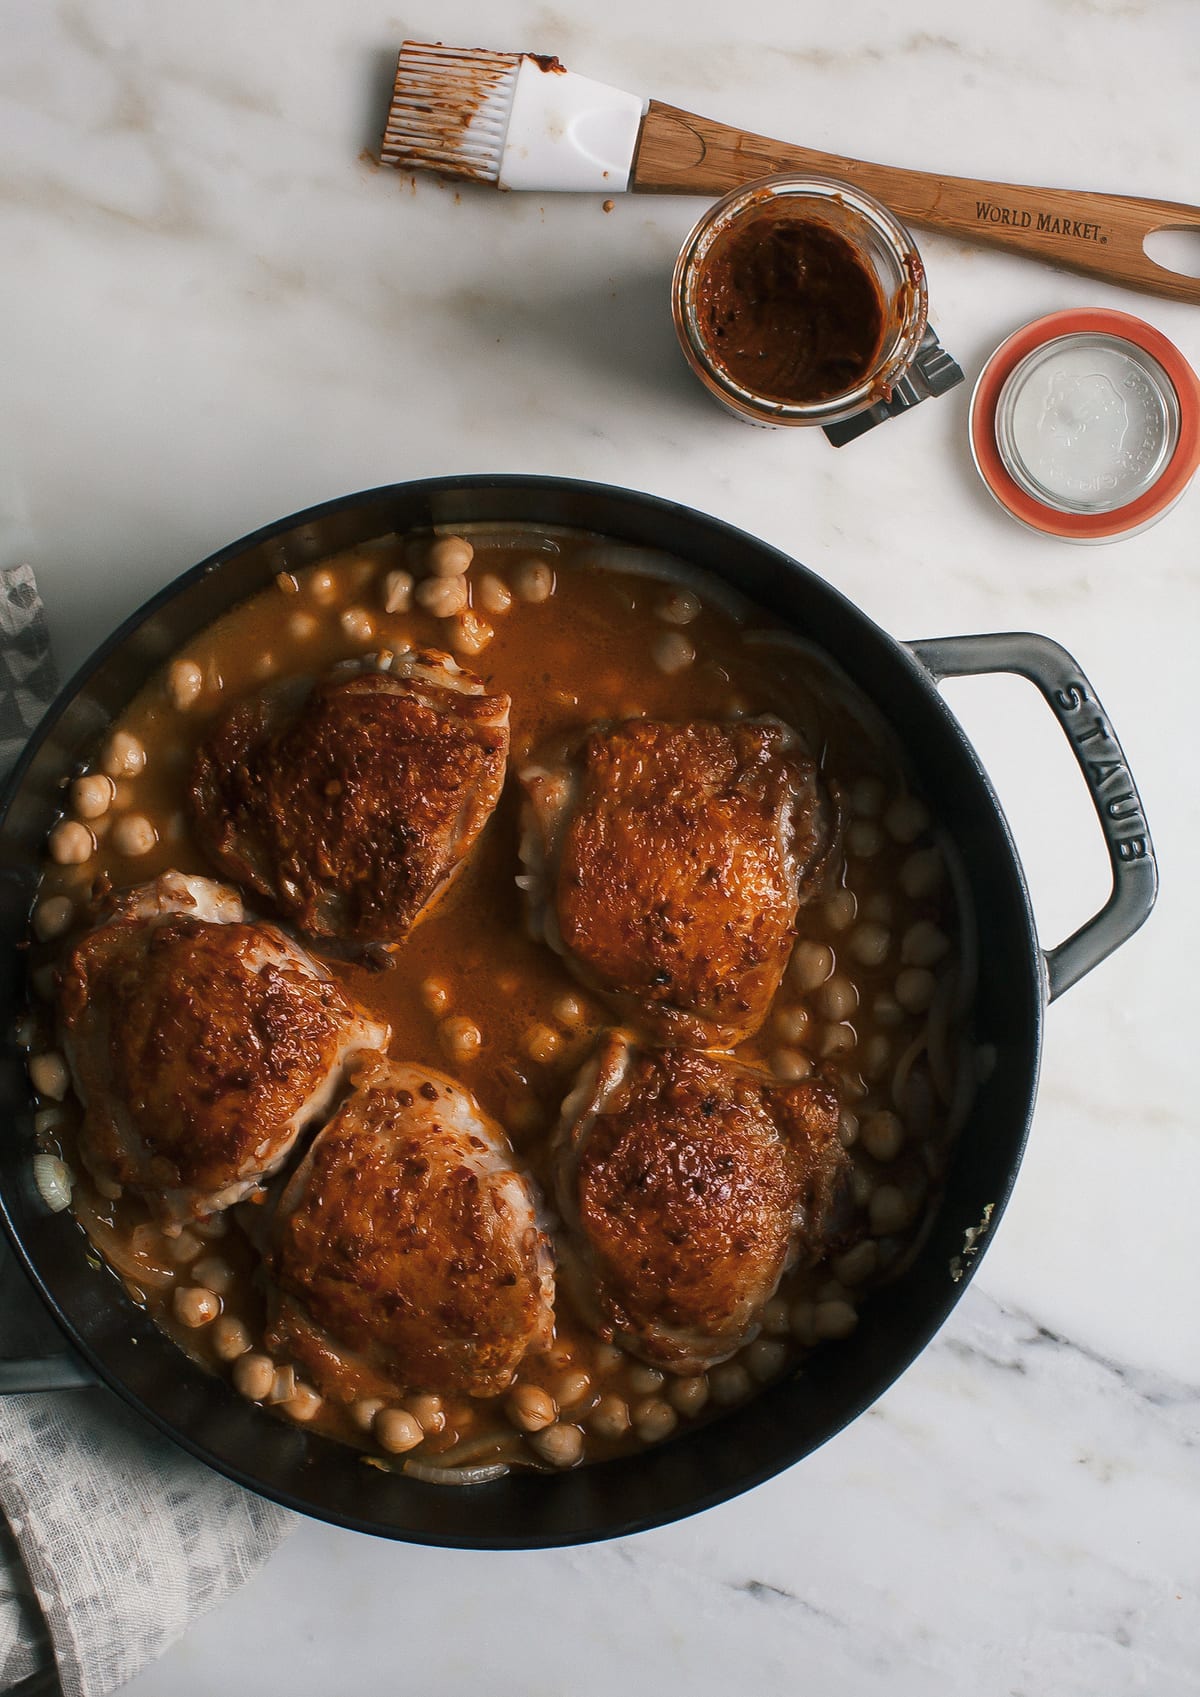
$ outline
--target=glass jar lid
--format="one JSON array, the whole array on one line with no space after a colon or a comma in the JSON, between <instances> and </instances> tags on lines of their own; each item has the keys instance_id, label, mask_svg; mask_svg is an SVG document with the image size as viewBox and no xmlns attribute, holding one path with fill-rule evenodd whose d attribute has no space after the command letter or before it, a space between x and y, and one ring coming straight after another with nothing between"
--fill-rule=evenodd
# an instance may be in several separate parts
<instances>
[{"instance_id":1,"label":"glass jar lid","mask_svg":"<svg viewBox=\"0 0 1200 1697\"><path fill-rule=\"evenodd\" d=\"M1039 320L1010 337L989 360L977 384L971 411L971 445L977 467L994 498L1028 527L1069 540L1103 541L1134 533L1159 519L1182 494L1200 462L1200 383L1178 350L1152 327L1126 313L1072 310Z\"/></svg>"}]
</instances>

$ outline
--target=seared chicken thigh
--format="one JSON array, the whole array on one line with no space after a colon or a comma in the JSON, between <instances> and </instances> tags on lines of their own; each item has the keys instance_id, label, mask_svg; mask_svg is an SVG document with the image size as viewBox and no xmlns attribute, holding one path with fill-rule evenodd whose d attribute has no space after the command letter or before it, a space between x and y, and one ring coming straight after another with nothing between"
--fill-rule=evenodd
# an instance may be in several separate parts
<instances>
[{"instance_id":1,"label":"seared chicken thigh","mask_svg":"<svg viewBox=\"0 0 1200 1697\"><path fill-rule=\"evenodd\" d=\"M509 1142L460 1083L413 1065L379 1066L365 1074L330 1124L320 1133L283 1194L275 1221L273 1264L277 1294L268 1342L298 1362L326 1394L338 1398L412 1390L486 1397L505 1390L527 1352L547 1348L553 1334L553 1262L532 1184L515 1169Z\"/></svg>"},{"instance_id":2,"label":"seared chicken thigh","mask_svg":"<svg viewBox=\"0 0 1200 1697\"><path fill-rule=\"evenodd\" d=\"M830 805L796 733L777 720L765 718L725 724L702 721L678 724L639 720L592 728L574 758L533 764L520 774L526 795L522 849L528 872L531 929L565 957L583 984L606 995L620 1013L664 1039L706 1046L731 1046L761 1026L787 963L798 906L813 886L833 834Z\"/></svg>"},{"instance_id":3,"label":"seared chicken thigh","mask_svg":"<svg viewBox=\"0 0 1200 1697\"><path fill-rule=\"evenodd\" d=\"M352 1003L318 963L273 926L245 922L240 897L229 887L171 872L117 900L112 913L74 945L62 970L58 1009L63 1045L85 1114L80 1134L81 1156L101 1185L126 1187L143 1196L164 1224L209 1215L238 1201L281 1165L302 1130L328 1111L342 1083L348 1059L355 1051L385 1047L390 1030Z\"/></svg>"},{"instance_id":4,"label":"seared chicken thigh","mask_svg":"<svg viewBox=\"0 0 1200 1697\"><path fill-rule=\"evenodd\" d=\"M639 1358L676 1374L692 1374L727 1358L758 1331L760 1315L785 1270L800 1258L820 1259L846 1160L838 1135L839 1105L833 1089L815 1078L784 1085L726 1059L684 1049L639 1049L621 1033L609 1033L602 1041L563 1107L555 1148L557 1198L564 1225L559 1268L582 1313L602 1338L618 1341Z\"/></svg>"},{"instance_id":5,"label":"seared chicken thigh","mask_svg":"<svg viewBox=\"0 0 1200 1697\"><path fill-rule=\"evenodd\" d=\"M298 701L286 691L265 694L239 704L198 752L190 795L194 827L200 844L223 873L268 899L280 913L311 935L358 942L399 942L448 883L492 813L502 791L508 750L509 696L486 694L482 682L440 652L410 651L369 666L339 667Z\"/></svg>"}]
</instances>

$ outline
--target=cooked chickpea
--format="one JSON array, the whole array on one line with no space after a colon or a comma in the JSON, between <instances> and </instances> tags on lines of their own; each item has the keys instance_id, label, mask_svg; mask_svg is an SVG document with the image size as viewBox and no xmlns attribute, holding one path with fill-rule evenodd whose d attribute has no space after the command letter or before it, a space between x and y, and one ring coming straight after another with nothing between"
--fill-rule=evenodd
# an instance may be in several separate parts
<instances>
[{"instance_id":1,"label":"cooked chickpea","mask_svg":"<svg viewBox=\"0 0 1200 1697\"><path fill-rule=\"evenodd\" d=\"M902 1010L892 994L883 991L874 1001L873 1010L875 1021L885 1027L892 1028L903 1023L904 1015Z\"/></svg>"},{"instance_id":2,"label":"cooked chickpea","mask_svg":"<svg viewBox=\"0 0 1200 1697\"><path fill-rule=\"evenodd\" d=\"M766 1384L778 1377L785 1367L788 1357L788 1346L779 1339L760 1337L748 1345L743 1352L743 1358L748 1371L757 1383Z\"/></svg>"},{"instance_id":3,"label":"cooked chickpea","mask_svg":"<svg viewBox=\"0 0 1200 1697\"><path fill-rule=\"evenodd\" d=\"M479 578L475 591L475 598L484 611L494 615L502 614L510 609L513 599L512 592L504 581L494 573L485 573Z\"/></svg>"},{"instance_id":4,"label":"cooked chickpea","mask_svg":"<svg viewBox=\"0 0 1200 1697\"><path fill-rule=\"evenodd\" d=\"M209 1336L215 1355L222 1361L233 1362L248 1352L252 1345L251 1334L243 1321L231 1315L222 1314L213 1321Z\"/></svg>"},{"instance_id":5,"label":"cooked chickpea","mask_svg":"<svg viewBox=\"0 0 1200 1697\"><path fill-rule=\"evenodd\" d=\"M175 1317L184 1325L190 1328L197 1328L207 1325L218 1317L221 1311L221 1301L217 1294L203 1285L190 1286L177 1286L174 1291L172 1304Z\"/></svg>"},{"instance_id":6,"label":"cooked chickpea","mask_svg":"<svg viewBox=\"0 0 1200 1697\"><path fill-rule=\"evenodd\" d=\"M884 823L890 835L900 844L910 844L930 825L930 815L925 805L911 795L903 795L896 798L888 808L884 816Z\"/></svg>"},{"instance_id":7,"label":"cooked chickpea","mask_svg":"<svg viewBox=\"0 0 1200 1697\"><path fill-rule=\"evenodd\" d=\"M640 1395L647 1395L661 1388L665 1380L665 1373L645 1363L632 1363L628 1375L628 1383L633 1392Z\"/></svg>"},{"instance_id":8,"label":"cooked chickpea","mask_svg":"<svg viewBox=\"0 0 1200 1697\"><path fill-rule=\"evenodd\" d=\"M406 1397L405 1407L417 1420L426 1435L435 1435L443 1431L446 1425L446 1417L441 1397L435 1394L426 1393Z\"/></svg>"},{"instance_id":9,"label":"cooked chickpea","mask_svg":"<svg viewBox=\"0 0 1200 1697\"><path fill-rule=\"evenodd\" d=\"M385 612L389 614L407 613L411 609L414 587L414 578L410 572L402 570L394 570L387 573L383 581L383 601Z\"/></svg>"},{"instance_id":10,"label":"cooked chickpea","mask_svg":"<svg viewBox=\"0 0 1200 1697\"><path fill-rule=\"evenodd\" d=\"M479 1027L471 1020L463 1016L451 1016L441 1021L438 1034L444 1046L455 1060L460 1063L472 1060L477 1056L482 1046L482 1034Z\"/></svg>"},{"instance_id":11,"label":"cooked chickpea","mask_svg":"<svg viewBox=\"0 0 1200 1697\"><path fill-rule=\"evenodd\" d=\"M627 1360L626 1353L617 1345L600 1341L593 1343L592 1358L596 1371L603 1373L615 1371Z\"/></svg>"},{"instance_id":12,"label":"cooked chickpea","mask_svg":"<svg viewBox=\"0 0 1200 1697\"><path fill-rule=\"evenodd\" d=\"M554 1397L560 1409L574 1408L592 1395L592 1384L590 1375L582 1369L574 1368L566 1371L557 1378L554 1385Z\"/></svg>"},{"instance_id":13,"label":"cooked chickpea","mask_svg":"<svg viewBox=\"0 0 1200 1697\"><path fill-rule=\"evenodd\" d=\"M539 1022L532 1025L526 1030L523 1039L523 1046L526 1054L538 1064L545 1064L552 1060L562 1047L562 1037L550 1027Z\"/></svg>"},{"instance_id":14,"label":"cooked chickpea","mask_svg":"<svg viewBox=\"0 0 1200 1697\"><path fill-rule=\"evenodd\" d=\"M34 909L32 921L35 934L40 941L50 941L62 935L70 928L75 912L74 904L69 897L60 895L46 898Z\"/></svg>"},{"instance_id":15,"label":"cooked chickpea","mask_svg":"<svg viewBox=\"0 0 1200 1697\"><path fill-rule=\"evenodd\" d=\"M843 1108L839 1116L839 1139L843 1147L847 1148L852 1147L858 1138L859 1130L859 1121L858 1116L848 1109Z\"/></svg>"},{"instance_id":16,"label":"cooked chickpea","mask_svg":"<svg viewBox=\"0 0 1200 1697\"><path fill-rule=\"evenodd\" d=\"M894 1160L904 1146L905 1134L903 1123L895 1113L885 1110L869 1114L862 1124L862 1144L873 1159L886 1163Z\"/></svg>"},{"instance_id":17,"label":"cooked chickpea","mask_svg":"<svg viewBox=\"0 0 1200 1697\"><path fill-rule=\"evenodd\" d=\"M887 1235L902 1230L911 1220L911 1208L908 1200L900 1189L891 1185L881 1185L872 1193L869 1203L869 1216L872 1231L879 1235Z\"/></svg>"},{"instance_id":18,"label":"cooked chickpea","mask_svg":"<svg viewBox=\"0 0 1200 1697\"><path fill-rule=\"evenodd\" d=\"M323 1398L314 1388L300 1381L296 1386L294 1395L283 1404L284 1412L291 1418L301 1423L306 1423L312 1420L323 1406Z\"/></svg>"},{"instance_id":19,"label":"cooked chickpea","mask_svg":"<svg viewBox=\"0 0 1200 1697\"><path fill-rule=\"evenodd\" d=\"M811 1060L801 1051L789 1048L779 1048L772 1052L770 1060L771 1069L775 1077L785 1083L796 1082L809 1077L813 1069Z\"/></svg>"},{"instance_id":20,"label":"cooked chickpea","mask_svg":"<svg viewBox=\"0 0 1200 1697\"><path fill-rule=\"evenodd\" d=\"M942 881L944 870L944 863L938 850L932 848L917 851L908 857L901 868L900 883L906 895L915 900L926 898L938 889Z\"/></svg>"},{"instance_id":21,"label":"cooked chickpea","mask_svg":"<svg viewBox=\"0 0 1200 1697\"><path fill-rule=\"evenodd\" d=\"M876 819L883 810L886 800L886 787L882 780L873 776L866 776L856 781L851 789L849 798L850 810L854 817L861 819Z\"/></svg>"},{"instance_id":22,"label":"cooked chickpea","mask_svg":"<svg viewBox=\"0 0 1200 1697\"><path fill-rule=\"evenodd\" d=\"M431 573L438 577L447 578L459 577L469 569L474 555L473 545L462 536L439 537L430 545L427 556L427 564Z\"/></svg>"},{"instance_id":23,"label":"cooked chickpea","mask_svg":"<svg viewBox=\"0 0 1200 1697\"><path fill-rule=\"evenodd\" d=\"M864 1048L861 1063L864 1074L870 1080L879 1080L890 1066L892 1054L891 1043L885 1034L877 1032L871 1035Z\"/></svg>"},{"instance_id":24,"label":"cooked chickpea","mask_svg":"<svg viewBox=\"0 0 1200 1697\"><path fill-rule=\"evenodd\" d=\"M776 1295L770 1299L764 1307L762 1315L762 1324L764 1332L771 1336L785 1336L789 1329L788 1303L783 1297Z\"/></svg>"},{"instance_id":25,"label":"cooked chickpea","mask_svg":"<svg viewBox=\"0 0 1200 1697\"><path fill-rule=\"evenodd\" d=\"M444 980L430 977L424 980L420 987L421 1000L427 1010L436 1015L445 1014L451 1004L451 990Z\"/></svg>"},{"instance_id":26,"label":"cooked chickpea","mask_svg":"<svg viewBox=\"0 0 1200 1697\"><path fill-rule=\"evenodd\" d=\"M115 783L111 777L98 773L84 775L73 782L70 793L72 808L81 819L94 819L102 817L107 811L115 794Z\"/></svg>"},{"instance_id":27,"label":"cooked chickpea","mask_svg":"<svg viewBox=\"0 0 1200 1697\"><path fill-rule=\"evenodd\" d=\"M880 852L884 845L883 833L873 820L859 819L851 822L846 833L846 843L849 854L856 858L863 859L872 858Z\"/></svg>"},{"instance_id":28,"label":"cooked chickpea","mask_svg":"<svg viewBox=\"0 0 1200 1697\"><path fill-rule=\"evenodd\" d=\"M807 940L796 943L790 962L790 974L798 989L809 992L817 989L828 980L834 969L834 958L832 950L825 944Z\"/></svg>"},{"instance_id":29,"label":"cooked chickpea","mask_svg":"<svg viewBox=\"0 0 1200 1697\"><path fill-rule=\"evenodd\" d=\"M619 1395L607 1394L602 1396L587 1417L588 1428L599 1437L612 1440L622 1437L630 1428L630 1413L626 1403Z\"/></svg>"},{"instance_id":30,"label":"cooked chickpea","mask_svg":"<svg viewBox=\"0 0 1200 1697\"><path fill-rule=\"evenodd\" d=\"M311 599L322 605L332 603L338 592L338 583L332 572L322 567L310 571L308 575L308 589Z\"/></svg>"},{"instance_id":31,"label":"cooked chickpea","mask_svg":"<svg viewBox=\"0 0 1200 1697\"><path fill-rule=\"evenodd\" d=\"M92 832L85 825L73 820L61 820L51 830L48 841L49 852L53 860L61 865L77 865L85 863L94 852L95 842Z\"/></svg>"},{"instance_id":32,"label":"cooked chickpea","mask_svg":"<svg viewBox=\"0 0 1200 1697\"><path fill-rule=\"evenodd\" d=\"M821 1033L819 1048L822 1058L833 1058L839 1055L848 1053L857 1046L857 1032L851 1024L844 1022L835 1022L825 1026Z\"/></svg>"},{"instance_id":33,"label":"cooked chickpea","mask_svg":"<svg viewBox=\"0 0 1200 1697\"><path fill-rule=\"evenodd\" d=\"M841 889L834 893L825 903L825 915L827 924L836 932L847 930L853 923L857 914L857 899L850 889Z\"/></svg>"},{"instance_id":34,"label":"cooked chickpea","mask_svg":"<svg viewBox=\"0 0 1200 1697\"><path fill-rule=\"evenodd\" d=\"M202 1240L193 1232L184 1226L176 1236L167 1238L167 1251L171 1260L180 1265L186 1264L195 1259L203 1247Z\"/></svg>"},{"instance_id":35,"label":"cooked chickpea","mask_svg":"<svg viewBox=\"0 0 1200 1697\"><path fill-rule=\"evenodd\" d=\"M383 1407L376 1413L373 1423L373 1433L382 1448L390 1453L401 1454L411 1450L421 1443L424 1435L420 1424L412 1414L400 1408Z\"/></svg>"},{"instance_id":36,"label":"cooked chickpea","mask_svg":"<svg viewBox=\"0 0 1200 1697\"><path fill-rule=\"evenodd\" d=\"M851 934L847 947L853 958L862 965L869 967L878 967L884 963L891 947L891 931L884 925L867 921L859 924Z\"/></svg>"},{"instance_id":37,"label":"cooked chickpea","mask_svg":"<svg viewBox=\"0 0 1200 1697\"><path fill-rule=\"evenodd\" d=\"M660 1442L674 1431L678 1423L678 1416L670 1404L660 1398L652 1397L638 1403L630 1410L634 1429L640 1441L649 1444Z\"/></svg>"},{"instance_id":38,"label":"cooked chickpea","mask_svg":"<svg viewBox=\"0 0 1200 1697\"><path fill-rule=\"evenodd\" d=\"M511 1423L520 1430L527 1433L538 1432L552 1425L557 1417L557 1408L554 1397L540 1387L528 1384L519 1384L510 1391L505 1402L505 1411Z\"/></svg>"},{"instance_id":39,"label":"cooked chickpea","mask_svg":"<svg viewBox=\"0 0 1200 1697\"><path fill-rule=\"evenodd\" d=\"M936 924L923 920L915 923L908 929L902 941L901 958L905 965L926 968L936 965L949 952L950 940Z\"/></svg>"},{"instance_id":40,"label":"cooked chickpea","mask_svg":"<svg viewBox=\"0 0 1200 1697\"><path fill-rule=\"evenodd\" d=\"M529 560L521 564L514 573L513 586L520 599L530 604L544 603L553 595L555 587L555 574L550 566L541 561Z\"/></svg>"},{"instance_id":41,"label":"cooked chickpea","mask_svg":"<svg viewBox=\"0 0 1200 1697\"><path fill-rule=\"evenodd\" d=\"M579 1427L559 1422L531 1435L528 1441L536 1453L543 1461L556 1468L568 1468L577 1464L582 1458L585 1439Z\"/></svg>"},{"instance_id":42,"label":"cooked chickpea","mask_svg":"<svg viewBox=\"0 0 1200 1697\"><path fill-rule=\"evenodd\" d=\"M933 999L936 984L933 974L924 968L908 967L898 975L894 988L895 999L910 1014L918 1015L927 1011Z\"/></svg>"},{"instance_id":43,"label":"cooked chickpea","mask_svg":"<svg viewBox=\"0 0 1200 1697\"><path fill-rule=\"evenodd\" d=\"M185 711L196 703L203 691L204 675L200 666L192 659L176 659L169 668L167 675L167 692L173 706L180 711Z\"/></svg>"},{"instance_id":44,"label":"cooked chickpea","mask_svg":"<svg viewBox=\"0 0 1200 1697\"><path fill-rule=\"evenodd\" d=\"M817 1338L824 1340L844 1339L851 1335L858 1323L858 1315L852 1304L842 1299L821 1301L815 1305L813 1319L814 1328Z\"/></svg>"},{"instance_id":45,"label":"cooked chickpea","mask_svg":"<svg viewBox=\"0 0 1200 1697\"><path fill-rule=\"evenodd\" d=\"M449 639L452 650L456 653L471 656L480 654L491 641L494 635L494 628L488 621L472 610L467 609L456 616L452 622Z\"/></svg>"},{"instance_id":46,"label":"cooked chickpea","mask_svg":"<svg viewBox=\"0 0 1200 1697\"><path fill-rule=\"evenodd\" d=\"M776 1012L774 1022L775 1028L783 1042L787 1044L795 1044L803 1041L808 1032L811 1021L808 1009L799 1003L780 1007Z\"/></svg>"},{"instance_id":47,"label":"cooked chickpea","mask_svg":"<svg viewBox=\"0 0 1200 1697\"><path fill-rule=\"evenodd\" d=\"M714 1368L709 1376L712 1399L719 1406L726 1407L734 1405L744 1400L750 1395L752 1386L749 1374L744 1366L736 1362L728 1362Z\"/></svg>"},{"instance_id":48,"label":"cooked chickpea","mask_svg":"<svg viewBox=\"0 0 1200 1697\"><path fill-rule=\"evenodd\" d=\"M232 1377L236 1389L249 1400L260 1402L266 1399L271 1392L275 1381L275 1366L270 1357L260 1353L247 1353L239 1357L234 1363Z\"/></svg>"},{"instance_id":49,"label":"cooked chickpea","mask_svg":"<svg viewBox=\"0 0 1200 1697\"><path fill-rule=\"evenodd\" d=\"M60 1107L41 1108L34 1114L33 1123L36 1138L40 1141L56 1133L66 1120L66 1116Z\"/></svg>"},{"instance_id":50,"label":"cooked chickpea","mask_svg":"<svg viewBox=\"0 0 1200 1697\"><path fill-rule=\"evenodd\" d=\"M653 658L658 669L668 676L677 675L693 663L696 651L693 643L680 631L670 630L658 635L653 645Z\"/></svg>"},{"instance_id":51,"label":"cooked chickpea","mask_svg":"<svg viewBox=\"0 0 1200 1697\"><path fill-rule=\"evenodd\" d=\"M655 609L656 615L665 622L673 625L684 626L693 622L701 613L701 604L699 598L689 590L681 589L673 589L666 592L657 603Z\"/></svg>"},{"instance_id":52,"label":"cooked chickpea","mask_svg":"<svg viewBox=\"0 0 1200 1697\"><path fill-rule=\"evenodd\" d=\"M223 1297L230 1293L235 1283L235 1274L231 1265L221 1257L213 1255L206 1255L194 1263L192 1273L196 1281Z\"/></svg>"},{"instance_id":53,"label":"cooked chickpea","mask_svg":"<svg viewBox=\"0 0 1200 1697\"><path fill-rule=\"evenodd\" d=\"M863 1283L874 1274L878 1266L878 1246L873 1240L864 1239L838 1258L834 1264L834 1270L839 1281L846 1286L855 1286Z\"/></svg>"},{"instance_id":54,"label":"cooked chickpea","mask_svg":"<svg viewBox=\"0 0 1200 1697\"><path fill-rule=\"evenodd\" d=\"M115 852L129 858L140 857L150 852L158 842L157 832L149 819L140 814L128 814L116 819L111 832L111 843Z\"/></svg>"},{"instance_id":55,"label":"cooked chickpea","mask_svg":"<svg viewBox=\"0 0 1200 1697\"><path fill-rule=\"evenodd\" d=\"M112 779L137 776L144 770L146 763L146 751L139 739L124 731L117 731L109 740L102 757L102 765L105 773Z\"/></svg>"},{"instance_id":56,"label":"cooked chickpea","mask_svg":"<svg viewBox=\"0 0 1200 1697\"><path fill-rule=\"evenodd\" d=\"M701 1374L682 1378L673 1378L666 1392L672 1406L679 1414L693 1418L701 1412L709 1400L709 1387L706 1375Z\"/></svg>"},{"instance_id":57,"label":"cooked chickpea","mask_svg":"<svg viewBox=\"0 0 1200 1697\"><path fill-rule=\"evenodd\" d=\"M859 1001L858 992L852 980L842 974L835 974L822 987L819 998L819 1004L822 1012L827 1019L838 1022L848 1019L856 1012Z\"/></svg>"},{"instance_id":58,"label":"cooked chickpea","mask_svg":"<svg viewBox=\"0 0 1200 1697\"><path fill-rule=\"evenodd\" d=\"M312 615L304 612L297 612L290 615L287 624L288 633L292 639L300 641L308 641L315 635L319 627L318 622Z\"/></svg>"},{"instance_id":59,"label":"cooked chickpea","mask_svg":"<svg viewBox=\"0 0 1200 1697\"><path fill-rule=\"evenodd\" d=\"M385 1406L383 1399L375 1397L357 1399L351 1406L349 1412L351 1421L360 1430L368 1433L372 1431L375 1419Z\"/></svg>"},{"instance_id":60,"label":"cooked chickpea","mask_svg":"<svg viewBox=\"0 0 1200 1697\"><path fill-rule=\"evenodd\" d=\"M27 1063L30 1080L38 1094L56 1101L64 1100L70 1086L70 1074L63 1056L54 1050L31 1056Z\"/></svg>"},{"instance_id":61,"label":"cooked chickpea","mask_svg":"<svg viewBox=\"0 0 1200 1697\"><path fill-rule=\"evenodd\" d=\"M352 607L344 610L339 617L339 625L344 635L352 641L364 644L372 640L375 634L374 622L367 610L360 607Z\"/></svg>"},{"instance_id":62,"label":"cooked chickpea","mask_svg":"<svg viewBox=\"0 0 1200 1697\"><path fill-rule=\"evenodd\" d=\"M555 999L552 1010L554 1018L561 1024L570 1029L574 1029L583 1023L588 1015L585 1005L579 997L570 991Z\"/></svg>"},{"instance_id":63,"label":"cooked chickpea","mask_svg":"<svg viewBox=\"0 0 1200 1697\"><path fill-rule=\"evenodd\" d=\"M431 577L423 580L416 586L415 597L418 605L438 618L450 618L467 607L468 591L465 580L460 577Z\"/></svg>"}]
</instances>

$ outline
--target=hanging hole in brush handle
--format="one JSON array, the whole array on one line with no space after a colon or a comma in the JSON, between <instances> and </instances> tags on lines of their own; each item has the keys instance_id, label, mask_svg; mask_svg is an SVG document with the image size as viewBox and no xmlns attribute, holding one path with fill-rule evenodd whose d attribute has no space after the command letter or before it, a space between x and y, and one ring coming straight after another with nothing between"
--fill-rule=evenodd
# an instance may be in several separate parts
<instances>
[{"instance_id":1,"label":"hanging hole in brush handle","mask_svg":"<svg viewBox=\"0 0 1200 1697\"><path fill-rule=\"evenodd\" d=\"M629 185L632 191L719 195L763 176L781 172L813 174L842 178L874 195L907 223L1013 251L1035 260L1168 299L1200 305L1200 278L1189 268L1182 271L1156 260L1144 245L1159 232L1200 231L1200 206L1149 198L979 180L879 164L783 142L651 100L643 119Z\"/></svg>"},{"instance_id":2,"label":"hanging hole in brush handle","mask_svg":"<svg viewBox=\"0 0 1200 1697\"><path fill-rule=\"evenodd\" d=\"M906 646L936 679L1002 672L1018 675L1034 683L1061 726L1085 782L1103 834L1112 871L1112 892L1104 907L1057 947L1044 951L1049 1001L1054 1000L1132 936L1149 916L1157 895L1157 862L1140 799L1123 752L1094 690L1072 656L1053 640L1033 633L1006 633L910 641Z\"/></svg>"}]
</instances>

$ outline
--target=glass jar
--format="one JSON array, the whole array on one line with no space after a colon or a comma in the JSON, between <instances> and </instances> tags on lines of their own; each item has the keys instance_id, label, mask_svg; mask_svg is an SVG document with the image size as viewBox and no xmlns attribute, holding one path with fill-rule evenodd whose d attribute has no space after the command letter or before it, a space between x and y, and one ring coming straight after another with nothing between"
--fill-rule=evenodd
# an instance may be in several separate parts
<instances>
[{"instance_id":1,"label":"glass jar","mask_svg":"<svg viewBox=\"0 0 1200 1697\"><path fill-rule=\"evenodd\" d=\"M680 251L673 276L673 310L675 326L686 360L711 394L730 411L749 422L767 426L830 425L850 418L891 397L892 388L913 363L926 329L928 306L924 268L911 235L890 211L871 196L843 181L782 173L740 187L713 205L694 227ZM769 231L796 224L840 238L876 292L883 323L878 341L866 365L846 387L816 399L786 399L740 380L723 360L703 310L706 280L716 243L738 229Z\"/></svg>"}]
</instances>

